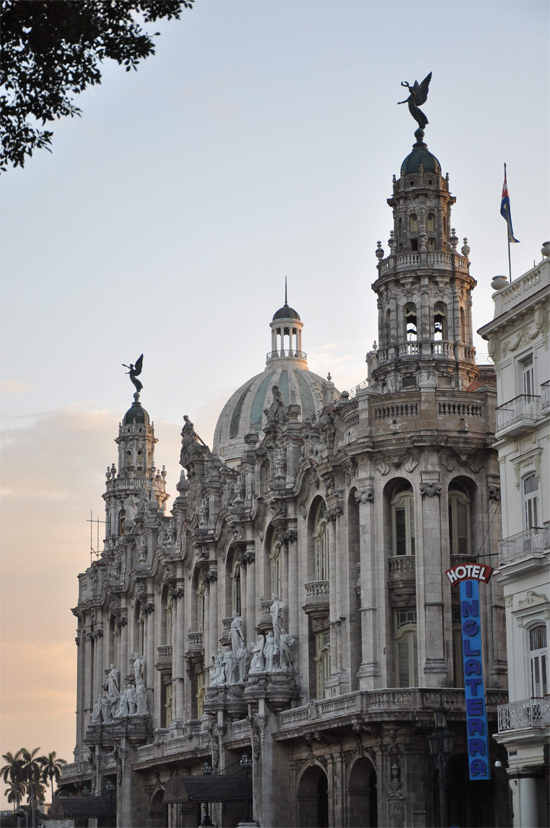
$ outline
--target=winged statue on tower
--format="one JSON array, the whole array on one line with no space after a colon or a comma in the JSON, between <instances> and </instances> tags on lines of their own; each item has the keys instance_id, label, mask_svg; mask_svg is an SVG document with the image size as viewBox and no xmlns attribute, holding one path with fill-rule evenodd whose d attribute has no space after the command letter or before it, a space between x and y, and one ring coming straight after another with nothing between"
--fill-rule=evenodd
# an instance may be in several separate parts
<instances>
[{"instance_id":1,"label":"winged statue on tower","mask_svg":"<svg viewBox=\"0 0 550 828\"><path fill-rule=\"evenodd\" d=\"M122 364L123 366L129 368L128 374L138 393L143 389L143 385L139 379L136 378L141 374L143 363L143 353L138 359L135 364L135 365L131 363L130 365Z\"/></svg>"},{"instance_id":2,"label":"winged statue on tower","mask_svg":"<svg viewBox=\"0 0 550 828\"><path fill-rule=\"evenodd\" d=\"M408 88L410 93L409 97L405 100L397 103L400 104L408 103L409 110L412 116L417 122L422 131L428 123L428 120L424 113L418 107L427 101L430 80L431 82L432 72L419 84L416 80L412 86L407 82L401 82L401 86Z\"/></svg>"}]
</instances>

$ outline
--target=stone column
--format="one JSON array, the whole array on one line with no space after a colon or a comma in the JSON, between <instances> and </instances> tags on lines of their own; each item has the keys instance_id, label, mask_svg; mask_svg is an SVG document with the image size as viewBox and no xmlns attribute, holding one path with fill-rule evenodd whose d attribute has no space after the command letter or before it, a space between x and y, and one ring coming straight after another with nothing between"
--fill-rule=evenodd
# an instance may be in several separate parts
<instances>
[{"instance_id":1,"label":"stone column","mask_svg":"<svg viewBox=\"0 0 550 828\"><path fill-rule=\"evenodd\" d=\"M86 630L83 636L84 644L84 707L85 721L84 726L86 729L89 719L88 715L93 706L93 653L94 655L93 639L89 630Z\"/></svg>"},{"instance_id":2,"label":"stone column","mask_svg":"<svg viewBox=\"0 0 550 828\"><path fill-rule=\"evenodd\" d=\"M299 636L299 615L300 611L299 602L299 586L300 582L298 570L298 539L293 542L289 542L287 559L288 563L287 569L288 581L288 630L289 634L296 637Z\"/></svg>"},{"instance_id":3,"label":"stone column","mask_svg":"<svg viewBox=\"0 0 550 828\"><path fill-rule=\"evenodd\" d=\"M276 330L277 329L273 328L271 334L271 342L272 346L271 350L276 352L277 348L277 335Z\"/></svg>"},{"instance_id":4,"label":"stone column","mask_svg":"<svg viewBox=\"0 0 550 828\"><path fill-rule=\"evenodd\" d=\"M208 610L208 616L209 622L207 632L205 629L204 640L205 667L208 668L211 664L211 657L218 649L219 630L218 609L218 579L217 571L211 570L208 574L208 586L207 590Z\"/></svg>"},{"instance_id":5,"label":"stone column","mask_svg":"<svg viewBox=\"0 0 550 828\"><path fill-rule=\"evenodd\" d=\"M173 592L174 609L174 634L173 638L174 642L172 669L172 684L174 697L173 701L174 717L178 722L183 721L184 698L183 695L184 671L184 648L185 644L184 635L184 592L183 585L178 582L176 587Z\"/></svg>"},{"instance_id":6,"label":"stone column","mask_svg":"<svg viewBox=\"0 0 550 828\"><path fill-rule=\"evenodd\" d=\"M155 631L154 627L155 617L155 606L154 604L155 598L154 594L149 596L146 606L146 614L147 612L145 635L145 644L144 648L145 652L145 682L147 690L148 704L149 710L152 714L155 709L154 704L154 691L155 669L154 665L155 659Z\"/></svg>"},{"instance_id":7,"label":"stone column","mask_svg":"<svg viewBox=\"0 0 550 828\"><path fill-rule=\"evenodd\" d=\"M102 626L97 626L95 633L95 671L93 695L93 701L103 692L104 670L104 638Z\"/></svg>"},{"instance_id":8,"label":"stone column","mask_svg":"<svg viewBox=\"0 0 550 828\"><path fill-rule=\"evenodd\" d=\"M361 690L372 689L380 686L380 678L378 622L378 599L375 587L379 581L375 552L375 518L374 487L370 479L363 487L357 489L357 497L359 501L360 563L361 604L360 613L362 644L361 664L359 670L359 685ZM380 512L380 521L382 517L382 490L380 486L379 491L379 501L376 505ZM385 583L385 571L379 583ZM385 563L382 550L382 564Z\"/></svg>"},{"instance_id":9,"label":"stone column","mask_svg":"<svg viewBox=\"0 0 550 828\"><path fill-rule=\"evenodd\" d=\"M519 820L517 824L522 826L522 828L538 828L539 824L537 801L537 787L536 780L532 777L520 777L518 780L519 806Z\"/></svg>"},{"instance_id":10,"label":"stone column","mask_svg":"<svg viewBox=\"0 0 550 828\"><path fill-rule=\"evenodd\" d=\"M444 643L444 605L443 582L445 566L442 558L440 504L441 485L439 481L439 471L422 472L422 481L419 488L421 499L421 519L416 534L418 548L416 573L417 581L418 667L420 686L444 686L447 678L447 666Z\"/></svg>"},{"instance_id":11,"label":"stone column","mask_svg":"<svg viewBox=\"0 0 550 828\"><path fill-rule=\"evenodd\" d=\"M247 647L255 637L256 607L256 586L255 582L256 576L255 572L256 568L255 563L255 553L253 545L244 552L246 565L245 569L246 585L246 606L245 629L244 629Z\"/></svg>"},{"instance_id":12,"label":"stone column","mask_svg":"<svg viewBox=\"0 0 550 828\"><path fill-rule=\"evenodd\" d=\"M120 640L119 653L119 664L115 664L121 675L125 676L129 671L128 640L128 624L126 615L122 615L117 620L117 624L120 625L118 632Z\"/></svg>"},{"instance_id":13,"label":"stone column","mask_svg":"<svg viewBox=\"0 0 550 828\"><path fill-rule=\"evenodd\" d=\"M338 585L337 572L338 568L336 550L336 536L335 519L328 521L327 530L329 537L329 579L330 601L329 611L330 641L331 676L335 675L338 671L339 659L339 636L338 627L336 623L338 619Z\"/></svg>"},{"instance_id":14,"label":"stone column","mask_svg":"<svg viewBox=\"0 0 550 828\"><path fill-rule=\"evenodd\" d=\"M84 734L84 651L85 645L83 628L79 622L77 636L75 640L77 645L77 709L76 746L79 755L83 742Z\"/></svg>"}]
</instances>

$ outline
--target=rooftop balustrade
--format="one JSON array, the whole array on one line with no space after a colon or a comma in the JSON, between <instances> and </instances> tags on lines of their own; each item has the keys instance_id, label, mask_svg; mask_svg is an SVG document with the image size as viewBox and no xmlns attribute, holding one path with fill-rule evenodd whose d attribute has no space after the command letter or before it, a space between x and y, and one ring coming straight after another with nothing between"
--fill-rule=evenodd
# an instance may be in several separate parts
<instances>
[{"instance_id":1,"label":"rooftop balustrade","mask_svg":"<svg viewBox=\"0 0 550 828\"><path fill-rule=\"evenodd\" d=\"M307 353L299 350L291 349L280 349L266 353L266 359L269 360L284 358L296 358L304 360L308 359L307 358Z\"/></svg>"}]
</instances>

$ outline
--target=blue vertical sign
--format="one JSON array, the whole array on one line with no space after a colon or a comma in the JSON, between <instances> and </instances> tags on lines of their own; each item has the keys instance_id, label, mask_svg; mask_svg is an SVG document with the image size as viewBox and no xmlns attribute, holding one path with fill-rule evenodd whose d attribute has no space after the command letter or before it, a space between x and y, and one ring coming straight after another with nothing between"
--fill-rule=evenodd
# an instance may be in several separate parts
<instances>
[{"instance_id":1,"label":"blue vertical sign","mask_svg":"<svg viewBox=\"0 0 550 828\"><path fill-rule=\"evenodd\" d=\"M466 708L469 773L470 780L490 780L489 736L488 732L483 668L479 594L479 580L460 580L461 618Z\"/></svg>"}]
</instances>

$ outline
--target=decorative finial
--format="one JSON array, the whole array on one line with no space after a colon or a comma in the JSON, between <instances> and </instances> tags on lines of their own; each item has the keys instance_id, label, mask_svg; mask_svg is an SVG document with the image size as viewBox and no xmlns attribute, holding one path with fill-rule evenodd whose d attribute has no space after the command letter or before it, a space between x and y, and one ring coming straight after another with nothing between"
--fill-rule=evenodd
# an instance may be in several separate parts
<instances>
[{"instance_id":1,"label":"decorative finial","mask_svg":"<svg viewBox=\"0 0 550 828\"><path fill-rule=\"evenodd\" d=\"M451 234L450 241L453 251L457 249L456 248L458 243L458 238L456 235L455 227L451 229Z\"/></svg>"},{"instance_id":2,"label":"decorative finial","mask_svg":"<svg viewBox=\"0 0 550 828\"><path fill-rule=\"evenodd\" d=\"M380 260L384 258L384 251L381 245L381 241L377 241L377 248L375 252L376 257Z\"/></svg>"},{"instance_id":3,"label":"decorative finial","mask_svg":"<svg viewBox=\"0 0 550 828\"><path fill-rule=\"evenodd\" d=\"M136 362L135 365L131 363L130 365L122 364L123 366L129 368L129 371L125 373L129 374L130 378L136 389L136 393L134 395L134 400L137 402L139 399L139 392L143 389L143 384L137 378L141 373L143 365L143 353Z\"/></svg>"},{"instance_id":4,"label":"decorative finial","mask_svg":"<svg viewBox=\"0 0 550 828\"><path fill-rule=\"evenodd\" d=\"M332 381L332 377L330 372L328 372L327 375L327 381L330 382Z\"/></svg>"},{"instance_id":5,"label":"decorative finial","mask_svg":"<svg viewBox=\"0 0 550 828\"><path fill-rule=\"evenodd\" d=\"M422 143L424 136L424 127L428 124L428 120L424 113L418 107L427 101L429 85L433 74L430 72L420 85L415 79L413 87L407 82L401 82L401 86L408 88L410 93L407 99L397 103L400 104L408 103L409 110L413 118L417 121L419 128L414 134L417 139L417 143Z\"/></svg>"},{"instance_id":6,"label":"decorative finial","mask_svg":"<svg viewBox=\"0 0 550 828\"><path fill-rule=\"evenodd\" d=\"M461 249L461 252L463 256L467 258L468 257L470 252L470 248L468 244L468 239L465 237L463 240L464 243Z\"/></svg>"}]
</instances>

